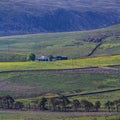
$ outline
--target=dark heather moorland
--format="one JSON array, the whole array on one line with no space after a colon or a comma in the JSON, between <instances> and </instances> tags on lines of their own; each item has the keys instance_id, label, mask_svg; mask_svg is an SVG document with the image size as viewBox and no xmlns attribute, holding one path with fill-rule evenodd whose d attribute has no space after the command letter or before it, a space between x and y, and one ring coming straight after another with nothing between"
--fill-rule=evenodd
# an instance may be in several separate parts
<instances>
[{"instance_id":1,"label":"dark heather moorland","mask_svg":"<svg viewBox=\"0 0 120 120\"><path fill-rule=\"evenodd\" d=\"M73 31L88 30L100 28L120 23L120 1L118 0L66 0L59 0L61 1L55 0L16 0L1 0L0 3L0 36L22 34L46 32L58 32Z\"/></svg>"}]
</instances>

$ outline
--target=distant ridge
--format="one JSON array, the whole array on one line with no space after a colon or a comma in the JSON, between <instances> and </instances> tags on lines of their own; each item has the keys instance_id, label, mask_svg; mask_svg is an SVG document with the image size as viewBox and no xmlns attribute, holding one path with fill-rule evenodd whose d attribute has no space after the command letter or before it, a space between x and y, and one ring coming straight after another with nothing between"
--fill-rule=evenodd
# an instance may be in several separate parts
<instances>
[{"instance_id":1,"label":"distant ridge","mask_svg":"<svg viewBox=\"0 0 120 120\"><path fill-rule=\"evenodd\" d=\"M112 25L120 23L120 2L117 0L73 0L59 0L61 1L53 0L46 0L48 1L42 0L16 0L18 1L12 0L1 0L0 3L0 36L12 35L36 33L60 32L78 31L83 30L87 30L101 28Z\"/></svg>"}]
</instances>

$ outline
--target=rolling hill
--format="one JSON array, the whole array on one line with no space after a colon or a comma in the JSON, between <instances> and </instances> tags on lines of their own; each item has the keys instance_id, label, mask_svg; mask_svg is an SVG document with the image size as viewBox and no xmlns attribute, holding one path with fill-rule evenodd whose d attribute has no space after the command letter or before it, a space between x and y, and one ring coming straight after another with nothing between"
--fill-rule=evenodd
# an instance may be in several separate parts
<instances>
[{"instance_id":1,"label":"rolling hill","mask_svg":"<svg viewBox=\"0 0 120 120\"><path fill-rule=\"evenodd\" d=\"M112 25L120 23L120 2L117 0L88 0L73 0L75 1L69 0L59 0L61 1L53 0L46 0L48 1L42 0L16 0L18 1L12 0L1 0L0 3L0 36L10 35L21 34L36 33L45 32L57 32L74 31L87 30L99 28L103 28L103 27Z\"/></svg>"},{"instance_id":2,"label":"rolling hill","mask_svg":"<svg viewBox=\"0 0 120 120\"><path fill-rule=\"evenodd\" d=\"M120 23L120 2L117 0L74 0L74 2L71 0L59 0L61 1L53 0L16 0L1 0L0 3L0 98L2 98L1 107L4 102L4 96L9 95L13 97L16 101L21 102L26 106L32 107L36 109L36 101L41 100L41 98L52 98L58 96L64 96L69 97L70 101L73 101L74 99L83 100L89 100L94 103L99 100L101 102L101 106L102 110L105 103L110 100L111 101L120 99ZM48 119L54 117L52 111L52 117L49 117L49 114L41 112L40 116L37 110L33 113L29 111L30 113L24 111L18 112L10 110L6 111L6 106L1 113L2 114L1 118L4 119L11 119L11 120L20 118L21 119L40 119L47 114ZM27 61L26 63L26 55L31 52L35 53L37 58L43 55L64 56L68 56L69 60L57 61L51 61L43 62L33 61L35 62ZM63 115L60 111L55 119L60 119L59 114ZM75 114L73 111L70 119L74 119ZM95 116L96 117L92 119L102 119L103 117L97 118L94 111ZM118 118L115 116L111 117L111 119ZM47 33L49 32L56 32L54 33ZM77 115L76 120L79 119ZM26 35L20 35L22 34L28 34ZM112 115L112 113L112 112L108 114ZM106 115L104 118L107 119ZM81 32L80 30L85 30ZM63 119L68 119L64 117ZM111 26L109 27L105 27L106 26ZM88 117L85 117L86 120ZM102 29L95 29L100 28Z\"/></svg>"},{"instance_id":3,"label":"rolling hill","mask_svg":"<svg viewBox=\"0 0 120 120\"><path fill-rule=\"evenodd\" d=\"M7 94L11 95L15 97L33 97L46 94L47 93L52 93L57 94L55 93L61 94L59 93L67 94L65 93L70 94L73 92L77 93L82 92L95 91L97 90L102 91L100 90L118 89L120 85L120 67L119 69L120 63L119 64L120 59L120 55L116 55L116 56L89 58L73 60L58 61L48 62L0 62L0 95L7 95Z\"/></svg>"},{"instance_id":4,"label":"rolling hill","mask_svg":"<svg viewBox=\"0 0 120 120\"><path fill-rule=\"evenodd\" d=\"M26 57L26 55L30 52L31 52L35 53L37 57L40 57L42 55L51 55L55 56L59 55L68 56L69 59L82 58L89 57L104 56L115 55L119 55L120 53L120 24L113 26L101 29L93 30L89 31L75 32L55 33L43 34L21 35L4 37L0 37L0 61L25 61Z\"/></svg>"}]
</instances>

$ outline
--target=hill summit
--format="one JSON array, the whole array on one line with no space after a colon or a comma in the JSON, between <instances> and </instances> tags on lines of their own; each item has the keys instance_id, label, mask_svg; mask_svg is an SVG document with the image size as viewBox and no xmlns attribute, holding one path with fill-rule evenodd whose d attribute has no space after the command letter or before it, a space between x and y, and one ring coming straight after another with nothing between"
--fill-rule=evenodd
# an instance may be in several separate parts
<instances>
[{"instance_id":1,"label":"hill summit","mask_svg":"<svg viewBox=\"0 0 120 120\"><path fill-rule=\"evenodd\" d=\"M60 32L86 30L101 28L107 26L120 23L120 1L116 0L87 0L59 0L61 1L55 0L46 0L48 1L42 0L13 0L1 0L0 3L0 36L8 35L23 34L33 33L50 32Z\"/></svg>"}]
</instances>

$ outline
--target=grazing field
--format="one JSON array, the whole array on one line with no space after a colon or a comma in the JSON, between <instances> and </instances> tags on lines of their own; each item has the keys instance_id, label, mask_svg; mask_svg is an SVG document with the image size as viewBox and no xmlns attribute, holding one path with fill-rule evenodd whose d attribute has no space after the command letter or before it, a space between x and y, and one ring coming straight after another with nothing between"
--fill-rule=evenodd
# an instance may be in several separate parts
<instances>
[{"instance_id":1,"label":"grazing field","mask_svg":"<svg viewBox=\"0 0 120 120\"><path fill-rule=\"evenodd\" d=\"M98 90L105 89L119 88L120 84L120 70L114 67L109 67L107 66L115 65L119 65L120 63L120 55L115 55L117 56L111 56L91 58L82 59L70 60L63 61L43 62L0 62L0 95L8 95L6 94L12 95L15 97L32 97L42 95L46 93L70 93L76 91L80 92L89 91L94 91Z\"/></svg>"},{"instance_id":2,"label":"grazing field","mask_svg":"<svg viewBox=\"0 0 120 120\"><path fill-rule=\"evenodd\" d=\"M3 111L5 112L0 112L0 116L1 120L107 120L105 119L110 120L119 120L120 117L118 113L104 113L106 112L102 113L104 112L98 113L78 113L80 112L74 113L76 112L69 113L65 112L67 113L53 112L28 112L12 111Z\"/></svg>"},{"instance_id":3,"label":"grazing field","mask_svg":"<svg viewBox=\"0 0 120 120\"><path fill-rule=\"evenodd\" d=\"M100 66L102 67L114 65L119 65L120 63L120 55L116 55L114 56L106 56L102 57L88 58L71 60L58 61L48 62L0 62L0 69L1 73L3 71L7 71L24 70L46 70L50 69L48 70L55 69L69 69L78 68L93 67L97 67L95 66L100 67Z\"/></svg>"},{"instance_id":4,"label":"grazing field","mask_svg":"<svg viewBox=\"0 0 120 120\"><path fill-rule=\"evenodd\" d=\"M111 66L114 68L119 70L120 69L120 65L115 65L117 66Z\"/></svg>"},{"instance_id":5,"label":"grazing field","mask_svg":"<svg viewBox=\"0 0 120 120\"><path fill-rule=\"evenodd\" d=\"M112 101L116 100L120 98L120 90L116 91L110 92L101 93L98 93L90 95L78 96L74 96L70 98L71 101L75 99L82 100L87 100L95 104L95 103L98 99L101 103L101 109L102 109L106 110L104 109L108 110L104 107L104 105L108 100Z\"/></svg>"},{"instance_id":6,"label":"grazing field","mask_svg":"<svg viewBox=\"0 0 120 120\"><path fill-rule=\"evenodd\" d=\"M120 77L119 70L110 69L106 68L85 68L87 69L82 69L58 70L54 70L38 71L40 70L34 71L8 72L1 72L0 75L0 94L9 94L17 97L21 96L22 97L30 97L42 95L46 93L67 93L65 92L71 93L76 91L81 92L88 91L92 91L104 89L119 88L120 84Z\"/></svg>"},{"instance_id":7,"label":"grazing field","mask_svg":"<svg viewBox=\"0 0 120 120\"><path fill-rule=\"evenodd\" d=\"M31 102L35 100L41 99L43 97L50 98L58 96L66 96L73 95L72 97L68 97L70 101L77 99L80 101L84 99L94 103L99 100L101 102L101 106L104 107L104 104L109 100L113 101L120 99L120 50L120 39L119 35L120 31L120 25L104 29L91 31L79 32L69 33L43 34L19 36L4 37L0 37L0 96L10 95L10 96L14 97L16 101L20 101L27 105ZM102 112L94 113L82 113L76 112L68 113L62 112L60 113L36 111L35 112L31 111L2 111L0 114L0 120L105 120L119 120L120 116L116 113L100 113ZM38 57L41 55L64 55L69 57L69 60L62 61L42 62L34 61L36 62L4 62L7 61L26 61L26 55L29 52L34 52ZM95 94L86 94L91 92ZM107 92L99 93L103 91ZM115 91L115 89L119 89ZM87 95L80 95L85 94Z\"/></svg>"},{"instance_id":8,"label":"grazing field","mask_svg":"<svg viewBox=\"0 0 120 120\"><path fill-rule=\"evenodd\" d=\"M55 56L59 55L68 56L70 59L87 57L90 53L91 55L89 56L100 56L111 55L115 55L120 53L120 25L116 25L114 26L102 29L89 31L79 32L58 33L44 34L24 35L14 36L0 37L0 61L25 61L25 57L28 53L29 52L34 52L36 55L38 57L42 55L51 55Z\"/></svg>"}]
</instances>

